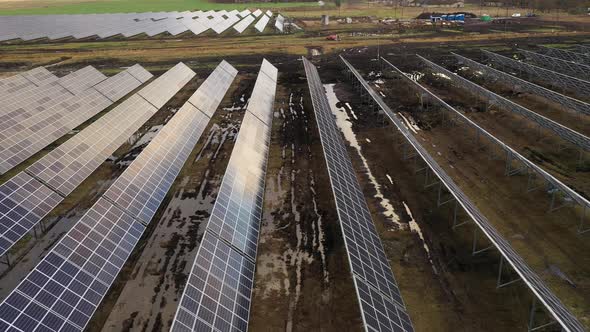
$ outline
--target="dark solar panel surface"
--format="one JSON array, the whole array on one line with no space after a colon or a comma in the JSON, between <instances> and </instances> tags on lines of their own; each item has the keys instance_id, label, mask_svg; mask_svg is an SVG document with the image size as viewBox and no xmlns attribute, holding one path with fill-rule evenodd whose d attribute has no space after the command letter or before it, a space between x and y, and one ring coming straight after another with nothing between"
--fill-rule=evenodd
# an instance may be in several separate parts
<instances>
[{"instance_id":1,"label":"dark solar panel surface","mask_svg":"<svg viewBox=\"0 0 590 332\"><path fill-rule=\"evenodd\" d=\"M361 306L361 310L367 331L413 331L410 323L402 329L395 328L395 316L374 306L377 303L381 303L385 300L393 306L388 310L405 312L405 307L401 295L367 205L340 131L337 125L316 68L305 57L303 60L322 144L337 210L351 267ZM383 315L375 315L376 310Z\"/></svg>"}]
</instances>

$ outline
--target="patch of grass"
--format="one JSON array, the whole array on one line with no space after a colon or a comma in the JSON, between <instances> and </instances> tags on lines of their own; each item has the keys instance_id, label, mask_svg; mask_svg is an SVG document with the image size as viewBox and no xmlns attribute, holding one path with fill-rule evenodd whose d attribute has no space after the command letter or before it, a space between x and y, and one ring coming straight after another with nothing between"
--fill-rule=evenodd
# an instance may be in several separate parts
<instances>
[{"instance_id":1,"label":"patch of grass","mask_svg":"<svg viewBox=\"0 0 590 332\"><path fill-rule=\"evenodd\" d=\"M27 0L20 1L10 1L0 2L0 15L37 15L62 14L116 13L159 11L213 10L230 9L261 8L276 8L317 6L317 2L271 2L249 3L216 3L205 0L100 0L93 1L83 0L43 0L39 1Z\"/></svg>"}]
</instances>

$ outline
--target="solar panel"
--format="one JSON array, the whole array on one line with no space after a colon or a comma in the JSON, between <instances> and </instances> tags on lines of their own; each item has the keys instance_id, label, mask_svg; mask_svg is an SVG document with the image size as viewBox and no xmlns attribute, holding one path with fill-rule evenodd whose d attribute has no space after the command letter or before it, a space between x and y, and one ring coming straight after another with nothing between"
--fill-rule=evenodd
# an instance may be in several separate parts
<instances>
[{"instance_id":1,"label":"solar panel","mask_svg":"<svg viewBox=\"0 0 590 332\"><path fill-rule=\"evenodd\" d=\"M4 98L14 94L18 94L24 89L31 90L37 87L54 82L59 78L48 71L48 70L43 67L38 67L31 70L6 78L0 80L0 97Z\"/></svg>"},{"instance_id":2,"label":"solar panel","mask_svg":"<svg viewBox=\"0 0 590 332\"><path fill-rule=\"evenodd\" d=\"M265 104L250 102L243 120L204 236L198 251L186 286L183 292L171 331L247 331L248 320L254 275L258 236L263 200L265 174L271 127L253 114L272 114L274 99ZM256 84L251 99L259 98L262 94L260 90L272 88L273 96L276 89L276 85L271 87ZM258 77L269 79L261 70ZM270 72L270 62L263 65Z\"/></svg>"},{"instance_id":3,"label":"solar panel","mask_svg":"<svg viewBox=\"0 0 590 332\"><path fill-rule=\"evenodd\" d=\"M242 123L239 135L227 168L207 229L228 242L252 259L256 257L259 226L262 211L264 179L267 153L270 139L270 127L251 113L247 113ZM266 107L272 109L272 103Z\"/></svg>"},{"instance_id":4,"label":"solar panel","mask_svg":"<svg viewBox=\"0 0 590 332\"><path fill-rule=\"evenodd\" d=\"M209 117L199 116L200 112L188 102L179 110L175 116L176 121L171 121L159 132L157 137L150 143L109 189L104 195L131 215L146 223L150 221L183 165L193 147L208 123ZM185 127L187 122L193 125L189 128Z\"/></svg>"},{"instance_id":5,"label":"solar panel","mask_svg":"<svg viewBox=\"0 0 590 332\"><path fill-rule=\"evenodd\" d=\"M124 70L142 83L144 83L151 79L153 76L151 73L138 64L136 64Z\"/></svg>"},{"instance_id":6,"label":"solar panel","mask_svg":"<svg viewBox=\"0 0 590 332\"><path fill-rule=\"evenodd\" d=\"M255 19L252 15L248 15L239 22L233 27L238 33L242 33Z\"/></svg>"},{"instance_id":7,"label":"solar panel","mask_svg":"<svg viewBox=\"0 0 590 332\"><path fill-rule=\"evenodd\" d=\"M95 89L90 88L42 112L33 115L21 121L13 121L9 123L0 125L0 173L4 173L36 153L60 137L110 106L113 102ZM101 86L104 91L108 91L110 84L115 84L127 92L119 91L118 95L124 95L132 91L140 85L139 81L129 81L133 85L120 86L120 77L128 75L125 71L105 80ZM110 94L111 98L116 98L117 94Z\"/></svg>"},{"instance_id":8,"label":"solar panel","mask_svg":"<svg viewBox=\"0 0 590 332\"><path fill-rule=\"evenodd\" d=\"M84 329L141 236L145 228L142 222L149 222L152 215L145 219L146 213L136 214L136 210L121 207L110 195L119 188L120 181L126 182L129 178L158 184L156 190L152 191L147 208L156 207L161 203L160 193L167 191L202 133L209 118L187 102L173 117L111 187L56 245L49 253L17 287L0 306L0 327L9 325L17 331L31 331L40 326L54 330L80 331ZM141 191L140 196L146 193L149 185L136 189ZM178 79L185 79L185 73L177 70ZM129 194L132 187L128 187L121 192ZM145 183L132 183L136 185Z\"/></svg>"},{"instance_id":9,"label":"solar panel","mask_svg":"<svg viewBox=\"0 0 590 332\"><path fill-rule=\"evenodd\" d=\"M284 17L279 14L276 19L275 24L275 26L279 31L283 32L284 28Z\"/></svg>"},{"instance_id":10,"label":"solar panel","mask_svg":"<svg viewBox=\"0 0 590 332\"><path fill-rule=\"evenodd\" d=\"M67 196L122 144L148 119L157 111L141 97L134 95L101 118L27 168L25 173L20 173L13 179L34 176L33 182L45 185L37 191L45 194L36 202L34 197L26 199L17 199L6 205L19 212L17 216L3 220L3 227L19 230L0 242L0 255L2 255L28 232L52 209L62 200L62 196ZM4 184L5 189L0 189L4 194L10 196L14 190L14 186ZM132 84L123 88L127 91L131 91L140 84L136 79ZM45 207L40 210L38 206Z\"/></svg>"},{"instance_id":11,"label":"solar panel","mask_svg":"<svg viewBox=\"0 0 590 332\"><path fill-rule=\"evenodd\" d=\"M156 84L151 84L137 93L157 108L163 107L168 100L171 93L175 93L193 78L195 74L191 69L181 62L157 79Z\"/></svg>"},{"instance_id":12,"label":"solar panel","mask_svg":"<svg viewBox=\"0 0 590 332\"><path fill-rule=\"evenodd\" d=\"M106 79L107 77L103 74L91 66L87 66L78 71L74 72L67 76L59 79L57 82L69 91L74 94L78 94L87 89L93 86Z\"/></svg>"},{"instance_id":13,"label":"solar panel","mask_svg":"<svg viewBox=\"0 0 590 332\"><path fill-rule=\"evenodd\" d=\"M220 21L220 22L212 26L212 28L216 33L220 34L239 21L240 19L237 15L233 15L227 14L229 18Z\"/></svg>"},{"instance_id":14,"label":"solar panel","mask_svg":"<svg viewBox=\"0 0 590 332\"><path fill-rule=\"evenodd\" d=\"M144 226L107 201L101 198L94 205L53 248L5 300L0 306L0 318L5 328L10 324L14 331L32 331L37 328L41 331L82 331L104 296L144 231Z\"/></svg>"},{"instance_id":15,"label":"solar panel","mask_svg":"<svg viewBox=\"0 0 590 332\"><path fill-rule=\"evenodd\" d=\"M268 16L264 15L257 21L257 22L255 25L255 29L259 31L259 32L263 32L270 19Z\"/></svg>"},{"instance_id":16,"label":"solar panel","mask_svg":"<svg viewBox=\"0 0 590 332\"><path fill-rule=\"evenodd\" d=\"M198 35L205 31L209 29L208 25L202 23L201 20L197 20L190 18L183 18L181 22L196 35Z\"/></svg>"},{"instance_id":17,"label":"solar panel","mask_svg":"<svg viewBox=\"0 0 590 332\"><path fill-rule=\"evenodd\" d=\"M392 328L396 318L399 326L399 319L388 311L375 307L377 303L383 303L384 299L388 299L389 304L394 304L389 310L396 313L400 311L405 312L405 306L369 211L341 134L336 124L316 68L307 59L303 58L304 64L321 140L342 231L352 273L354 277L363 316L367 331L413 331L408 319L408 325L401 324L404 329ZM375 310L382 314L375 314Z\"/></svg>"},{"instance_id":18,"label":"solar panel","mask_svg":"<svg viewBox=\"0 0 590 332\"><path fill-rule=\"evenodd\" d=\"M253 15L256 17L259 17L262 13L263 12L259 9L257 9L254 13L253 11Z\"/></svg>"},{"instance_id":19,"label":"solar panel","mask_svg":"<svg viewBox=\"0 0 590 332\"><path fill-rule=\"evenodd\" d=\"M112 104L112 102L95 90L94 89L83 91L80 95L62 102L56 106L24 121L1 133L5 138L0 143L0 172L4 173L28 158L52 142L65 134L85 121Z\"/></svg>"},{"instance_id":20,"label":"solar panel","mask_svg":"<svg viewBox=\"0 0 590 332\"><path fill-rule=\"evenodd\" d=\"M246 9L244 10L237 15L241 16L242 18L246 18L245 17L250 15L251 14L250 10Z\"/></svg>"},{"instance_id":21,"label":"solar panel","mask_svg":"<svg viewBox=\"0 0 590 332\"><path fill-rule=\"evenodd\" d=\"M271 123L272 113L268 111L268 106L273 104L276 87L276 83L278 71L274 66L264 59L260 71L264 75L258 75L252 95L249 102L248 107L255 116L262 121L267 124Z\"/></svg>"},{"instance_id":22,"label":"solar panel","mask_svg":"<svg viewBox=\"0 0 590 332\"><path fill-rule=\"evenodd\" d=\"M218 67L200 87L187 101L210 117L212 117L215 111L225 94L237 74L237 70L225 61L222 61Z\"/></svg>"},{"instance_id":23,"label":"solar panel","mask_svg":"<svg viewBox=\"0 0 590 332\"><path fill-rule=\"evenodd\" d=\"M112 101L116 101L120 99L129 93L129 89L124 88L126 87L135 86L135 88L139 86L143 82L141 82L127 72L123 72L119 75L118 75L111 80L106 80L96 85L94 88L103 95Z\"/></svg>"},{"instance_id":24,"label":"solar panel","mask_svg":"<svg viewBox=\"0 0 590 332\"><path fill-rule=\"evenodd\" d=\"M10 127L32 116L56 105L63 100L73 97L74 95L55 81L46 85L39 87L33 85L22 88L17 92L3 98L3 102L0 106L0 115L4 119L0 125L0 131Z\"/></svg>"},{"instance_id":25,"label":"solar panel","mask_svg":"<svg viewBox=\"0 0 590 332\"><path fill-rule=\"evenodd\" d=\"M269 17L272 17L273 15L273 13L269 10L267 10L265 14L266 15Z\"/></svg>"},{"instance_id":26,"label":"solar panel","mask_svg":"<svg viewBox=\"0 0 590 332\"><path fill-rule=\"evenodd\" d=\"M360 305L362 309L364 322L368 331L413 331L413 327L409 315L397 305L384 295L356 276L353 278L358 294Z\"/></svg>"},{"instance_id":27,"label":"solar panel","mask_svg":"<svg viewBox=\"0 0 590 332\"><path fill-rule=\"evenodd\" d=\"M63 198L27 174L22 172L0 185L0 255L4 255L10 248L28 232L33 228L37 222L62 201Z\"/></svg>"},{"instance_id":28,"label":"solar panel","mask_svg":"<svg viewBox=\"0 0 590 332\"><path fill-rule=\"evenodd\" d=\"M247 259L238 252L207 231L202 240L178 309L171 331L246 331L248 319L255 266L253 262Z\"/></svg>"},{"instance_id":29,"label":"solar panel","mask_svg":"<svg viewBox=\"0 0 590 332\"><path fill-rule=\"evenodd\" d=\"M56 81L58 78L44 67L38 67L33 69L26 72L20 74L35 85L40 86Z\"/></svg>"},{"instance_id":30,"label":"solar panel","mask_svg":"<svg viewBox=\"0 0 590 332\"><path fill-rule=\"evenodd\" d=\"M27 168L27 172L41 180L55 190L65 196L69 195L75 188L95 170L120 146L152 116L158 110L138 95L133 95L115 108L73 137Z\"/></svg>"}]
</instances>

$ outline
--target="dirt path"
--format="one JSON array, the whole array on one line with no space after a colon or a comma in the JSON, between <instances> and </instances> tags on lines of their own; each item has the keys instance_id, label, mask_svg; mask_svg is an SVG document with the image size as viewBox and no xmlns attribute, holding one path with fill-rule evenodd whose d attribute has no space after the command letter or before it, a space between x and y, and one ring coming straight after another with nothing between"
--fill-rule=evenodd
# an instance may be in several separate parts
<instances>
[{"instance_id":1,"label":"dirt path","mask_svg":"<svg viewBox=\"0 0 590 332\"><path fill-rule=\"evenodd\" d=\"M275 113L266 186L264 214L260 242L250 324L250 331L361 331L360 315L335 212L319 139L305 82L301 80L299 73L281 73L280 84L275 103Z\"/></svg>"}]
</instances>

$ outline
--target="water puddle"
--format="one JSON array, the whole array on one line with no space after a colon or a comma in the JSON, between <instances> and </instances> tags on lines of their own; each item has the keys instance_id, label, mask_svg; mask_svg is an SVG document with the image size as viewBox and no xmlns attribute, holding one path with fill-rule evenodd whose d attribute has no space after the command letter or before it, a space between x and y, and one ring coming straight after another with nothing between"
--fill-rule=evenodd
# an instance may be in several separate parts
<instances>
[{"instance_id":1,"label":"water puddle","mask_svg":"<svg viewBox=\"0 0 590 332\"><path fill-rule=\"evenodd\" d=\"M380 204L385 211L383 213L389 220L400 228L405 228L404 224L400 223L400 219L393 206L387 198L386 199L381 191L381 187L372 173L366 159L362 153L362 149L352 129L352 123L345 109L336 105L340 103L334 91L334 84L326 84L324 86L331 109L336 118L337 125L343 134L349 145L355 149L361 159L367 175L376 192L374 197L380 200Z\"/></svg>"},{"instance_id":2,"label":"water puddle","mask_svg":"<svg viewBox=\"0 0 590 332\"><path fill-rule=\"evenodd\" d=\"M439 274L435 266L432 258L430 249L427 244L422 231L419 225L415 220L411 211L408 205L404 202L402 202L406 211L406 212L410 219L409 223L409 227L411 231L416 233L419 237L423 245L424 250L426 251L427 257L432 268L435 274Z\"/></svg>"}]
</instances>

